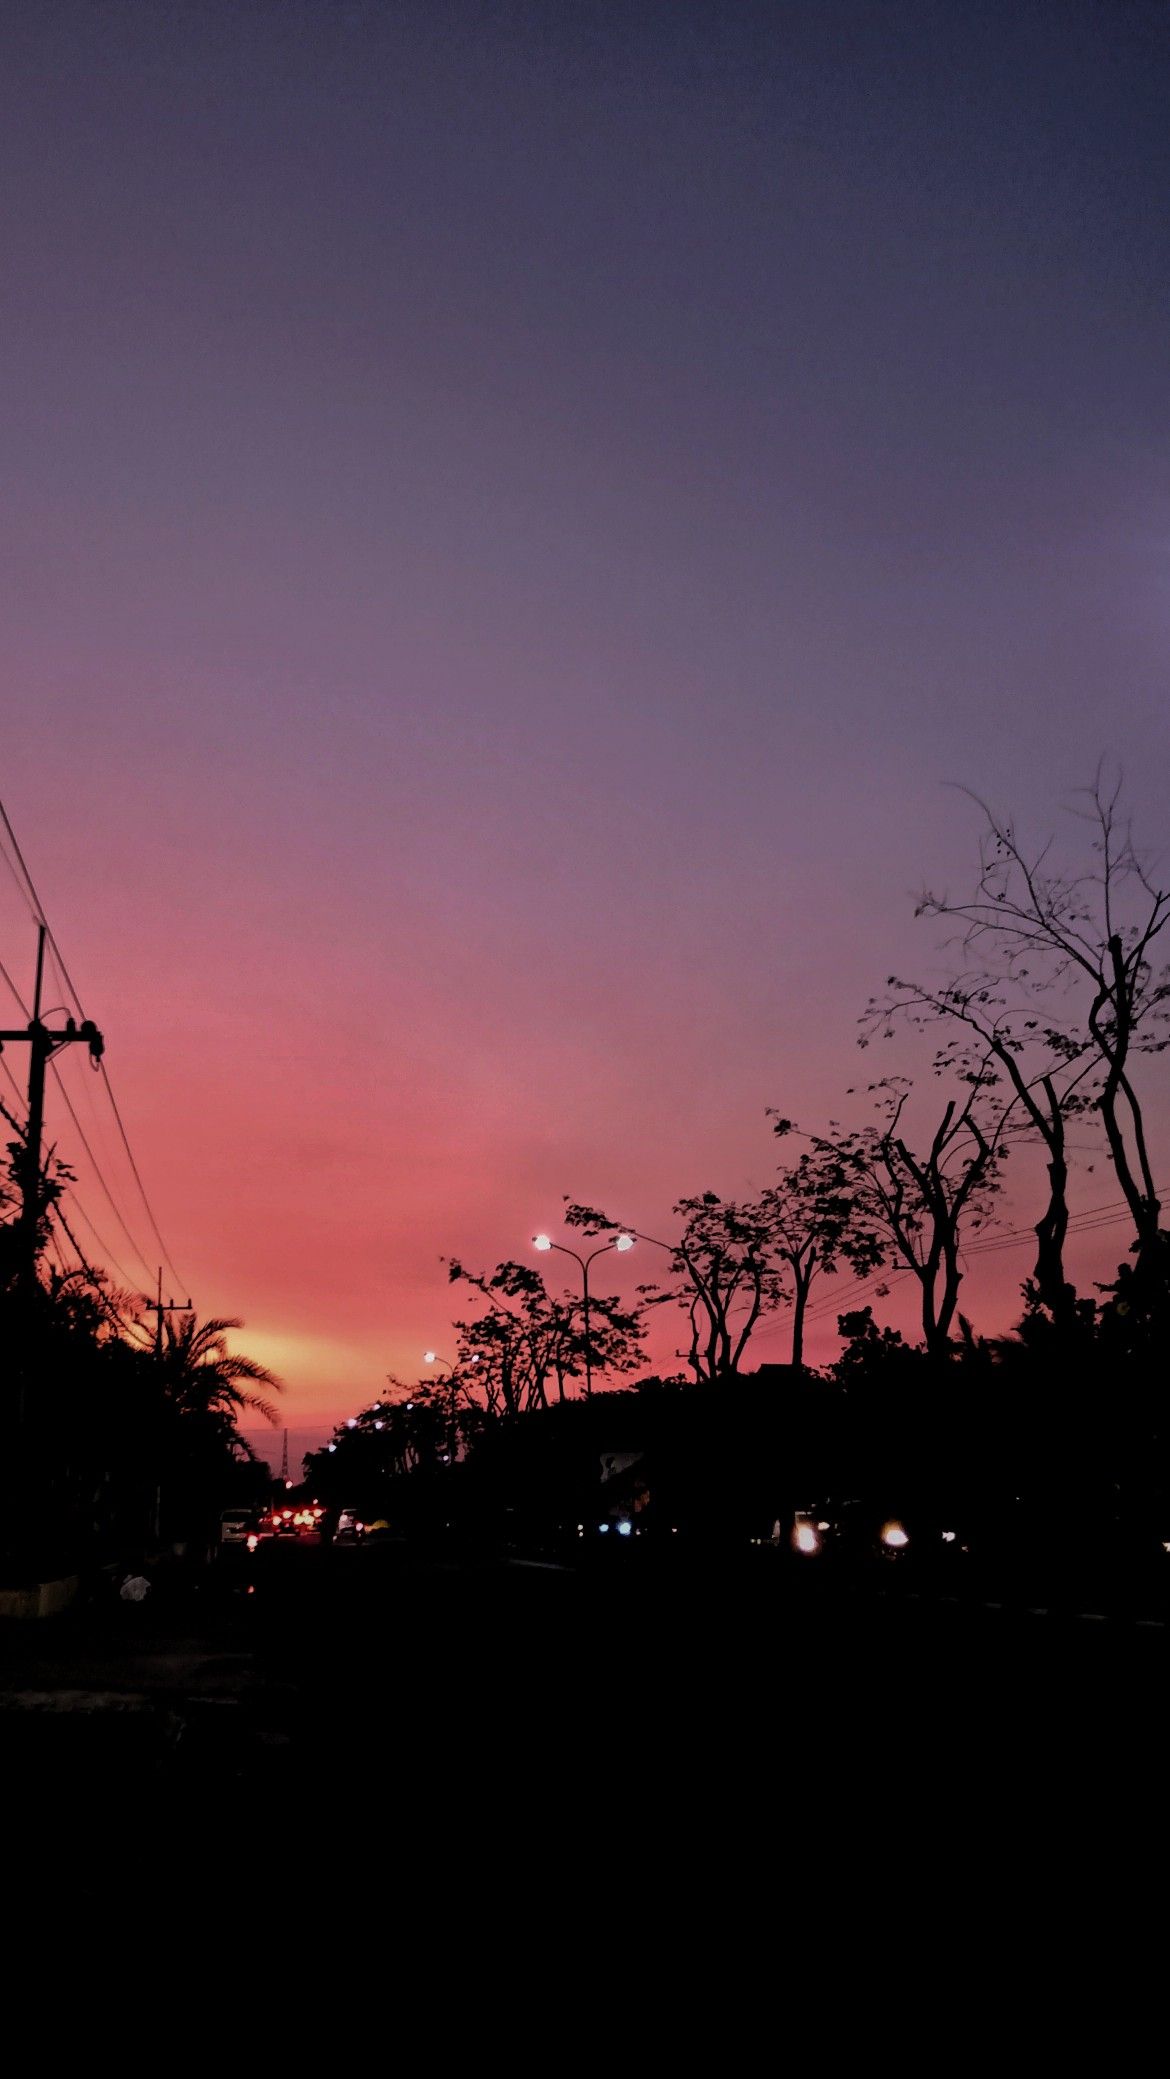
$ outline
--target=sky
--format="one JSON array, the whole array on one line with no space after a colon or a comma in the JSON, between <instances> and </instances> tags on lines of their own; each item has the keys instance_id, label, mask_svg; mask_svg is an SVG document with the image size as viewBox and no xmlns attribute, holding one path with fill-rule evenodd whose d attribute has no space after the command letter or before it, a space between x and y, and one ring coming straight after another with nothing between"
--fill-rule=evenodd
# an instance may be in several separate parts
<instances>
[{"instance_id":1,"label":"sky","mask_svg":"<svg viewBox=\"0 0 1170 2079\"><path fill-rule=\"evenodd\" d=\"M1043 836L1105 752L1122 764L1140 833L1164 843L1170 613L1170 16L1140 0L719 4L135 4L10 0L0 17L0 661L5 689L0 788L107 1059L158 1226L200 1313L243 1317L243 1344L286 1378L289 1427L306 1439L452 1336L444 1254L484 1267L527 1250L569 1192L659 1234L682 1192L750 1190L774 1171L767 1105L812 1125L857 1113L856 1018L872 988L932 952L912 902L923 881L967 884L979 817L946 783L965 781ZM126 1228L120 1227L61 1113L49 1122L103 1238L142 1282L159 1251L84 1061L64 1066ZM983 1326L1007 1321L1026 1260L973 1265L964 1300ZM11 887L0 900L0 957L18 979L32 973L32 931ZM1149 1097L1164 1150L1170 1109L1153 1077ZM1085 1176L1078 1204L1115 1195Z\"/></svg>"}]
</instances>

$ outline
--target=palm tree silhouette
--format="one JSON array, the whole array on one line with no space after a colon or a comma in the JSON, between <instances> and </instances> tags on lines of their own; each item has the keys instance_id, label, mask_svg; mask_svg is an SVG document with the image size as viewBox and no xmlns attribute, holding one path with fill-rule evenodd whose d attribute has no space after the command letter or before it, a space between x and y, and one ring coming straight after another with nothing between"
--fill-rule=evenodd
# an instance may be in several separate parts
<instances>
[{"instance_id":1,"label":"palm tree silhouette","mask_svg":"<svg viewBox=\"0 0 1170 2079\"><path fill-rule=\"evenodd\" d=\"M280 1394L284 1385L267 1368L252 1359L229 1352L226 1335L244 1325L238 1319L211 1319L199 1324L195 1313L185 1313L165 1320L162 1359L167 1397L180 1415L216 1418L234 1427L235 1418L245 1410L256 1413L273 1426L278 1421L276 1407L256 1387Z\"/></svg>"}]
</instances>

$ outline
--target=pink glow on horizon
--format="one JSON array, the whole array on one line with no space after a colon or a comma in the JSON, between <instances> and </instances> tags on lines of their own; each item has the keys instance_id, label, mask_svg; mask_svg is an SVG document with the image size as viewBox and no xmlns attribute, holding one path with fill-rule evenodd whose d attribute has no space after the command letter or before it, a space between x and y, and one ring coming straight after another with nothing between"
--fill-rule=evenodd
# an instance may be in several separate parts
<instances>
[{"instance_id":1,"label":"pink glow on horizon","mask_svg":"<svg viewBox=\"0 0 1170 2079\"><path fill-rule=\"evenodd\" d=\"M776 1168L769 1104L810 1126L866 1115L855 1020L871 989L932 955L912 902L923 881L969 878L978 818L943 782L965 780L1044 834L1106 749L1126 767L1138 830L1161 845L1168 752L1164 220L1127 204L1164 132L1164 96L1139 32L1102 64L1098 9L1066 35L959 10L903 49L864 7L837 9L704 11L697 40L639 10L586 38L568 21L532 45L503 20L483 50L419 7L306 15L128 8L118 33L83 7L57 39L23 6L0 88L0 162L12 211L6 316L7 454L0 504L4 795L111 1069L163 1232L201 1313L244 1317L241 1344L285 1376L290 1427L340 1418L453 1334L445 1255L485 1269L558 1229L563 1192L659 1235L683 1192L758 1190ZM81 1198L135 1282L154 1278L154 1243L80 1059L62 1069L147 1261L137 1262L80 1158ZM1010 1321L1028 1252L973 1258L962 1304L988 1329ZM0 956L23 987L34 954L28 916L0 886ZM1073 1242L1083 1280L1108 1275L1127 1238L1122 1227ZM1151 1130L1167 1177L1170 1105L1152 1064ZM1101 1156L1075 1183L1078 1207L1118 1196ZM626 1297L649 1272L641 1249L602 1268ZM833 1310L811 1325L810 1360L834 1355ZM678 1338L658 1324L649 1361L671 1370ZM752 1343L759 1362L787 1352L787 1325ZM1010 1225L1035 1217L1022 1181L1005 1208ZM905 1285L878 1315L913 1326ZM55 1096L48 1131L80 1157Z\"/></svg>"}]
</instances>

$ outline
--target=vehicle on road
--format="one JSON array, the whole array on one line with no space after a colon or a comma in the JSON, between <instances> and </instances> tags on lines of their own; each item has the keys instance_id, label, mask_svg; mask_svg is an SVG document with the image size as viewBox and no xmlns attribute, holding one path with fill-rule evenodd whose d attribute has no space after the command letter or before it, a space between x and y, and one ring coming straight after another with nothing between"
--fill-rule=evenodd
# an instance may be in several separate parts
<instances>
[{"instance_id":1,"label":"vehicle on road","mask_svg":"<svg viewBox=\"0 0 1170 2079\"><path fill-rule=\"evenodd\" d=\"M353 1507L343 1507L339 1512L337 1526L334 1535L334 1542L338 1544L358 1544L364 1536L366 1526L358 1510Z\"/></svg>"},{"instance_id":2,"label":"vehicle on road","mask_svg":"<svg viewBox=\"0 0 1170 2079\"><path fill-rule=\"evenodd\" d=\"M232 1508L222 1512L220 1519L220 1546L245 1544L255 1527L255 1516L252 1510L245 1508Z\"/></svg>"},{"instance_id":3,"label":"vehicle on road","mask_svg":"<svg viewBox=\"0 0 1170 2079\"><path fill-rule=\"evenodd\" d=\"M936 1515L861 1498L824 1501L795 1513L790 1536L791 1549L798 1558L821 1564L835 1572L862 1574L877 1566L887 1570L896 1567L900 1574L953 1570L968 1551L967 1539L950 1520L934 1519Z\"/></svg>"},{"instance_id":4,"label":"vehicle on road","mask_svg":"<svg viewBox=\"0 0 1170 2079\"><path fill-rule=\"evenodd\" d=\"M258 1539L316 1539L321 1536L325 1509L321 1504L306 1505L299 1504L272 1509L265 1512L252 1527Z\"/></svg>"}]
</instances>

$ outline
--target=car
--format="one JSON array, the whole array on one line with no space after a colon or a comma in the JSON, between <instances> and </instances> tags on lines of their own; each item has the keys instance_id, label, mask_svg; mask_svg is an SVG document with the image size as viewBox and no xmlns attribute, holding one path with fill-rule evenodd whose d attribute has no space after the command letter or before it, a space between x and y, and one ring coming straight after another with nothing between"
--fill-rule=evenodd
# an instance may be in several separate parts
<instances>
[{"instance_id":1,"label":"car","mask_svg":"<svg viewBox=\"0 0 1170 2079\"><path fill-rule=\"evenodd\" d=\"M274 1507L263 1515L256 1526L258 1535L265 1538L314 1539L320 1538L325 1511L323 1505L300 1503L281 1507Z\"/></svg>"},{"instance_id":2,"label":"car","mask_svg":"<svg viewBox=\"0 0 1170 2079\"><path fill-rule=\"evenodd\" d=\"M294 1510L292 1520L294 1531L299 1538L312 1541L320 1538L325 1510L321 1504L305 1504Z\"/></svg>"},{"instance_id":3,"label":"car","mask_svg":"<svg viewBox=\"0 0 1170 2079\"><path fill-rule=\"evenodd\" d=\"M884 1578L895 1568L898 1578L926 1588L966 1579L972 1566L971 1527L954 1506L919 1508L883 1500L854 1498L825 1501L795 1513L787 1542L791 1552L799 1561L819 1563L827 1573L858 1579L872 1576L876 1568Z\"/></svg>"},{"instance_id":4,"label":"car","mask_svg":"<svg viewBox=\"0 0 1170 2079\"><path fill-rule=\"evenodd\" d=\"M353 1507L343 1507L339 1512L334 1538L335 1543L355 1544L360 1542L365 1532L365 1524L358 1510Z\"/></svg>"},{"instance_id":5,"label":"car","mask_svg":"<svg viewBox=\"0 0 1170 2079\"><path fill-rule=\"evenodd\" d=\"M854 1568L876 1561L888 1564L903 1563L915 1542L901 1514L865 1500L852 1498L840 1501L826 1501L795 1513L791 1535L791 1547L799 1557Z\"/></svg>"},{"instance_id":6,"label":"car","mask_svg":"<svg viewBox=\"0 0 1170 2079\"><path fill-rule=\"evenodd\" d=\"M250 1509L232 1508L222 1512L220 1519L220 1545L224 1546L246 1544L255 1524L254 1514Z\"/></svg>"}]
</instances>

